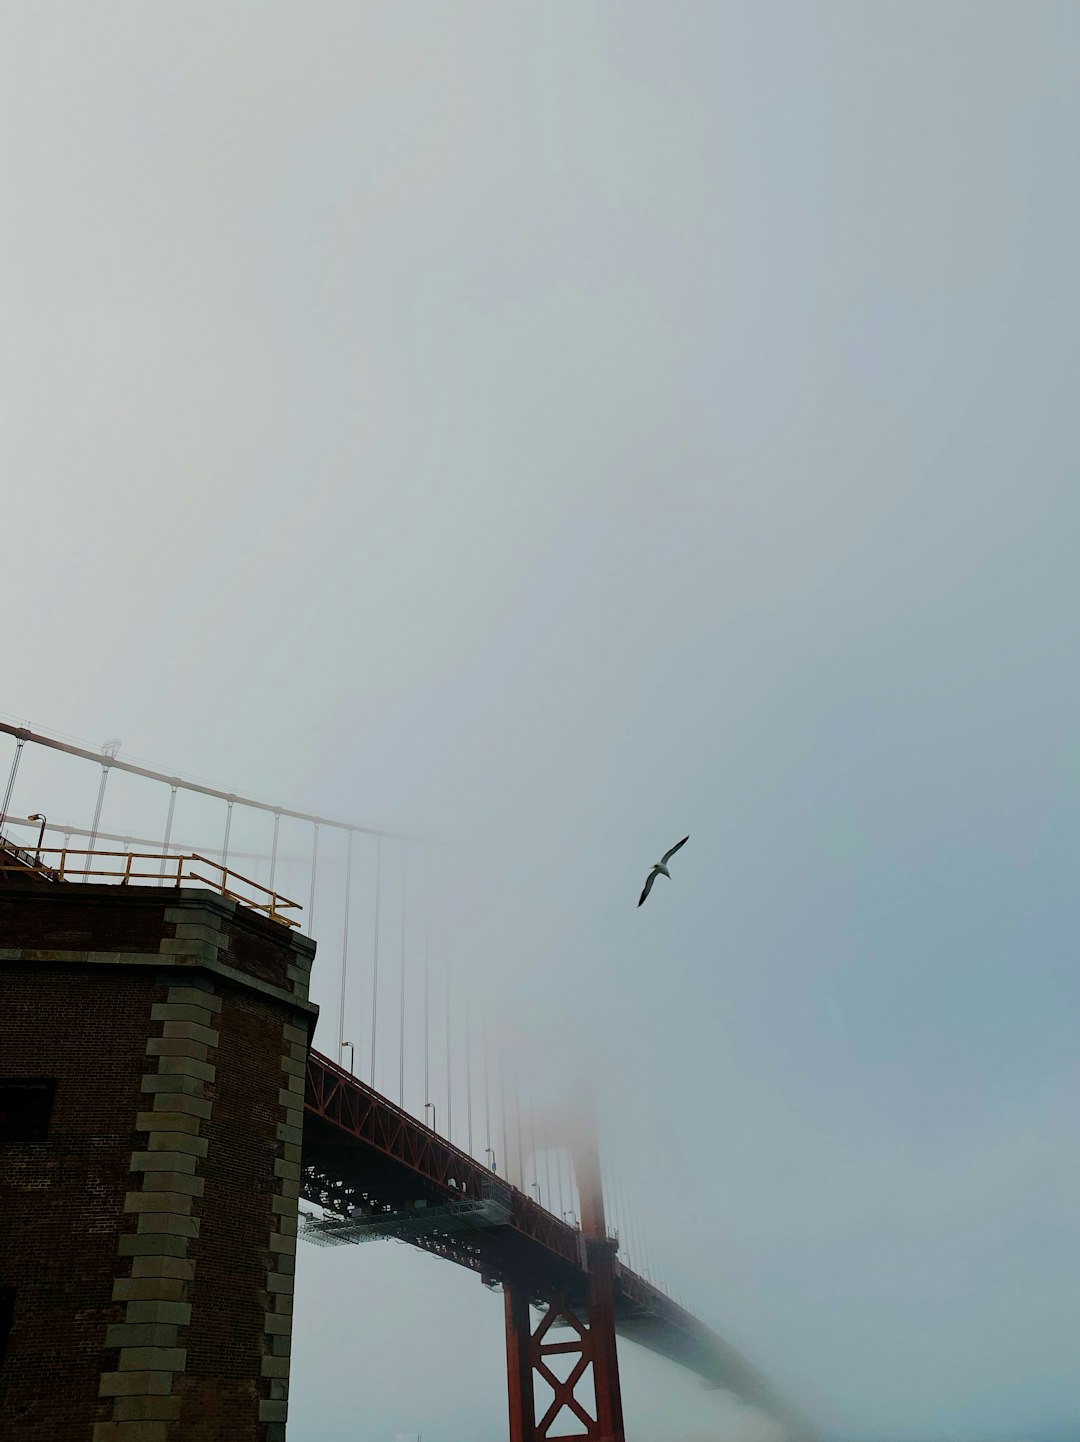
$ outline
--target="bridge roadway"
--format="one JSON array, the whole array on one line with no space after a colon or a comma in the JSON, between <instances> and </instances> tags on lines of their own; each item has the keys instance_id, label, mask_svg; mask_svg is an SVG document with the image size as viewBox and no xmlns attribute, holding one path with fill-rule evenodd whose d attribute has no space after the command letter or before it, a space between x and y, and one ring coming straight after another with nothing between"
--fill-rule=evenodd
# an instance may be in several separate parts
<instances>
[{"instance_id":1,"label":"bridge roadway","mask_svg":"<svg viewBox=\"0 0 1080 1442\"><path fill-rule=\"evenodd\" d=\"M573 1305L586 1305L588 1279L584 1236L528 1196L324 1056L311 1051L306 1076L302 1196L340 1218L363 1216L378 1232L378 1219L411 1213L422 1223L423 1209L443 1208L462 1201L495 1200L500 1224L451 1229L435 1224L429 1227L404 1225L400 1234L412 1244L476 1272L489 1286L511 1278L528 1287L538 1306L560 1292ZM790 1437L809 1442L817 1435L810 1423L782 1398L762 1374L711 1329L634 1271L618 1262L615 1267L615 1320L618 1334L672 1360L781 1422Z\"/></svg>"}]
</instances>

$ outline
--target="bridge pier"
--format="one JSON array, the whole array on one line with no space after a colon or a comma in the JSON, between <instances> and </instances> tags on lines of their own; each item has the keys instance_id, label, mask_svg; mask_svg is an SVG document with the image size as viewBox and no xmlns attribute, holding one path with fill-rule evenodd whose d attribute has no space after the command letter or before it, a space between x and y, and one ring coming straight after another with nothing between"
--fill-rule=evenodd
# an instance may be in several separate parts
<instances>
[{"instance_id":1,"label":"bridge pier","mask_svg":"<svg viewBox=\"0 0 1080 1442\"><path fill-rule=\"evenodd\" d=\"M573 1159L582 1216L588 1284L585 1306L557 1291L545 1299L543 1314L534 1330L531 1323L529 1290L519 1282L506 1282L505 1294L510 1442L564 1442L563 1424L580 1424L587 1430L569 1435L593 1442L625 1442L615 1328L614 1275L617 1244L607 1236L596 1130L587 1090L582 1085L574 1112L563 1114L563 1128ZM552 1400L537 1417L536 1379L552 1390ZM554 1357L571 1357L569 1369L553 1370ZM555 1330L572 1333L570 1340L555 1340L550 1334Z\"/></svg>"},{"instance_id":2,"label":"bridge pier","mask_svg":"<svg viewBox=\"0 0 1080 1442\"><path fill-rule=\"evenodd\" d=\"M597 1271L591 1271L587 1310L570 1303L564 1294L555 1293L548 1299L534 1330L532 1323L528 1290L519 1284L506 1283L505 1294L510 1442L563 1442L565 1425L584 1426L585 1432L576 1430L568 1435L594 1442L625 1442L617 1359L610 1268L605 1268L603 1252L596 1253ZM551 1391L552 1399L537 1417L536 1379ZM556 1370L555 1357L571 1359L569 1367ZM557 1338L571 1333L566 1341Z\"/></svg>"}]
</instances>

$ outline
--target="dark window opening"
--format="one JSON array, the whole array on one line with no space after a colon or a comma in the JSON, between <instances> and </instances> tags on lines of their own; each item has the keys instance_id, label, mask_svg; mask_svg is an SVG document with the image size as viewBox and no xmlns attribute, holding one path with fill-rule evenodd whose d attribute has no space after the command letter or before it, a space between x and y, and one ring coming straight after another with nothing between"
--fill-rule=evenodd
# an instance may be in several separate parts
<instances>
[{"instance_id":1,"label":"dark window opening","mask_svg":"<svg viewBox=\"0 0 1080 1442\"><path fill-rule=\"evenodd\" d=\"M0 1287L0 1367L4 1363L13 1322L15 1297L15 1287Z\"/></svg>"},{"instance_id":2,"label":"dark window opening","mask_svg":"<svg viewBox=\"0 0 1080 1442\"><path fill-rule=\"evenodd\" d=\"M55 1080L46 1078L0 1078L0 1145L46 1141L54 1101Z\"/></svg>"}]
</instances>

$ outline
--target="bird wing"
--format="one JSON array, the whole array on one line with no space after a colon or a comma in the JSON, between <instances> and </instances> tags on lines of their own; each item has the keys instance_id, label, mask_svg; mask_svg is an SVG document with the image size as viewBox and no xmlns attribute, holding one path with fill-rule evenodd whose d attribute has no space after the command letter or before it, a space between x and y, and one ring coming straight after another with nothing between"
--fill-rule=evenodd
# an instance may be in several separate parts
<instances>
[{"instance_id":1,"label":"bird wing","mask_svg":"<svg viewBox=\"0 0 1080 1442\"><path fill-rule=\"evenodd\" d=\"M641 906L648 896L658 873L654 870L650 872L638 902L638 906Z\"/></svg>"},{"instance_id":2,"label":"bird wing","mask_svg":"<svg viewBox=\"0 0 1080 1442\"><path fill-rule=\"evenodd\" d=\"M688 834L662 856L661 864L666 865L668 861L681 847L685 845L689 838Z\"/></svg>"}]
</instances>

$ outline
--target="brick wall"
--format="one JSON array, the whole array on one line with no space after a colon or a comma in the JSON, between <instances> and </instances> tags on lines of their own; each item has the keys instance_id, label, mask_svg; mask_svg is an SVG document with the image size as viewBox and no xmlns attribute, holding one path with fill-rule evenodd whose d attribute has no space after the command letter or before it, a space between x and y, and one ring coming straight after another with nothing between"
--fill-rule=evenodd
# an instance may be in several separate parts
<instances>
[{"instance_id":1,"label":"brick wall","mask_svg":"<svg viewBox=\"0 0 1080 1442\"><path fill-rule=\"evenodd\" d=\"M277 925L204 894L75 886L5 892L0 902L0 1076L55 1076L56 1098L47 1142L0 1148L0 1284L18 1288L9 1355L0 1370L0 1442L284 1442L303 1093L303 1063L314 1013L306 998L313 945Z\"/></svg>"}]
</instances>

